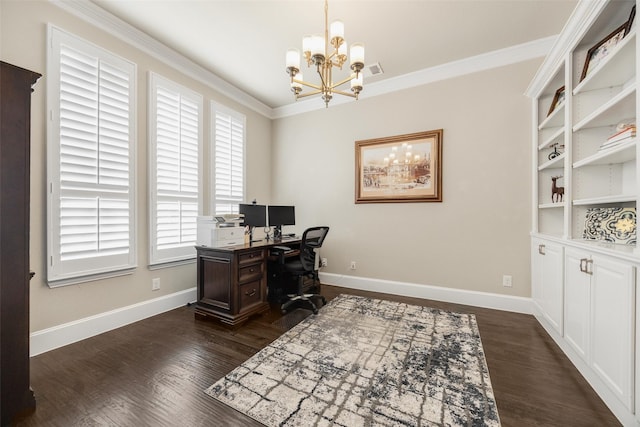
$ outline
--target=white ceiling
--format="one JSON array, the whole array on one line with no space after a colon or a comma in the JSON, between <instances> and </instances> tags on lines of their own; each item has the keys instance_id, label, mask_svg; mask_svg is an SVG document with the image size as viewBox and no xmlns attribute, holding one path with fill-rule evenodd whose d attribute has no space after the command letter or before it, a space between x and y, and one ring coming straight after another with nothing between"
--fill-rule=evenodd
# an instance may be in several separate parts
<instances>
[{"instance_id":1,"label":"white ceiling","mask_svg":"<svg viewBox=\"0 0 640 427\"><path fill-rule=\"evenodd\" d=\"M294 102L284 64L286 50L293 47L300 49L302 37L307 34L324 32L324 0L275 1L266 0L92 0L97 5L175 50L272 108L280 107ZM381 63L384 75L365 78L365 92L369 83L429 68L434 66L558 34L577 3L572 0L372 0L329 0L329 21L340 19L345 23L345 37L348 43L361 42L365 44L365 64ZM312 80L313 72L303 67L306 80Z\"/></svg>"}]
</instances>

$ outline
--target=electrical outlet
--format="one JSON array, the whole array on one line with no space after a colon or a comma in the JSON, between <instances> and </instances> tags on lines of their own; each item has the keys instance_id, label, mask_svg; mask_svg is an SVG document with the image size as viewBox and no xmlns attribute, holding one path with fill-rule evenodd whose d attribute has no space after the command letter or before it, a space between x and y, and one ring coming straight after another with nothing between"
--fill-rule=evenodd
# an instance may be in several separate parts
<instances>
[{"instance_id":1,"label":"electrical outlet","mask_svg":"<svg viewBox=\"0 0 640 427\"><path fill-rule=\"evenodd\" d=\"M350 265L350 269L352 270L356 270L356 263L355 261L351 261Z\"/></svg>"},{"instance_id":2,"label":"electrical outlet","mask_svg":"<svg viewBox=\"0 0 640 427\"><path fill-rule=\"evenodd\" d=\"M327 258L322 258L321 261L321 266L323 267L327 267L328 265L328 263Z\"/></svg>"},{"instance_id":3,"label":"electrical outlet","mask_svg":"<svg viewBox=\"0 0 640 427\"><path fill-rule=\"evenodd\" d=\"M155 278L153 279L152 280L152 291L160 290L160 278Z\"/></svg>"},{"instance_id":4,"label":"electrical outlet","mask_svg":"<svg viewBox=\"0 0 640 427\"><path fill-rule=\"evenodd\" d=\"M512 276L510 275L503 275L503 287L512 287Z\"/></svg>"}]
</instances>

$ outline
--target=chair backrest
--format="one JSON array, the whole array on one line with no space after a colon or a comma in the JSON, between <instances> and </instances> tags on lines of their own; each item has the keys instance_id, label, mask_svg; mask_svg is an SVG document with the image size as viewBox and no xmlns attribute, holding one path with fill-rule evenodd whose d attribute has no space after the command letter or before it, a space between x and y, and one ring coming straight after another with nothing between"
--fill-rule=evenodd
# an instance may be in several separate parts
<instances>
[{"instance_id":1,"label":"chair backrest","mask_svg":"<svg viewBox=\"0 0 640 427\"><path fill-rule=\"evenodd\" d=\"M306 229L303 234L300 249L300 257L303 267L306 271L313 271L315 264L315 249L321 247L326 236L329 230L329 226L318 226Z\"/></svg>"}]
</instances>

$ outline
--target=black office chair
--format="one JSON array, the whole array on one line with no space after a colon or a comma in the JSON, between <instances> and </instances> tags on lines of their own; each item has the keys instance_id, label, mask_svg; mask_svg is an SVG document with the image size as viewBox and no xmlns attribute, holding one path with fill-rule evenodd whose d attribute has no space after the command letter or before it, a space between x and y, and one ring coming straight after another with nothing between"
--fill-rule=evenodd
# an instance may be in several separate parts
<instances>
[{"instance_id":1,"label":"black office chair","mask_svg":"<svg viewBox=\"0 0 640 427\"><path fill-rule=\"evenodd\" d=\"M314 314L317 314L318 308L310 298L320 298L325 305L327 300L320 294L303 294L303 287L304 278L310 275L313 279L313 285L314 289L319 280L317 270L315 270L315 260L316 254L315 249L320 248L329 230L327 226L311 227L304 231L301 242L299 258L294 258L290 261L286 261L283 266L283 270L297 277L298 281L297 288L297 294L288 295L289 300L282 304L281 309L283 314L287 312L288 307L300 301L309 303L312 308Z\"/></svg>"}]
</instances>

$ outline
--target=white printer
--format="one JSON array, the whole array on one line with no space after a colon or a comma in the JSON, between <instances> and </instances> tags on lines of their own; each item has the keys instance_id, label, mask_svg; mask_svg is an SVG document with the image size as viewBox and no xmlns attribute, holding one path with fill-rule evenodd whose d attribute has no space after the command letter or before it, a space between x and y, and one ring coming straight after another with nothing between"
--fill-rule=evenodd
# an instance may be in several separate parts
<instances>
[{"instance_id":1,"label":"white printer","mask_svg":"<svg viewBox=\"0 0 640 427\"><path fill-rule=\"evenodd\" d=\"M219 220L212 216L199 216L197 219L197 237L196 244L200 246L215 247L222 247L239 245L244 244L245 238L244 227L238 225L242 220L230 221L221 216Z\"/></svg>"}]
</instances>

